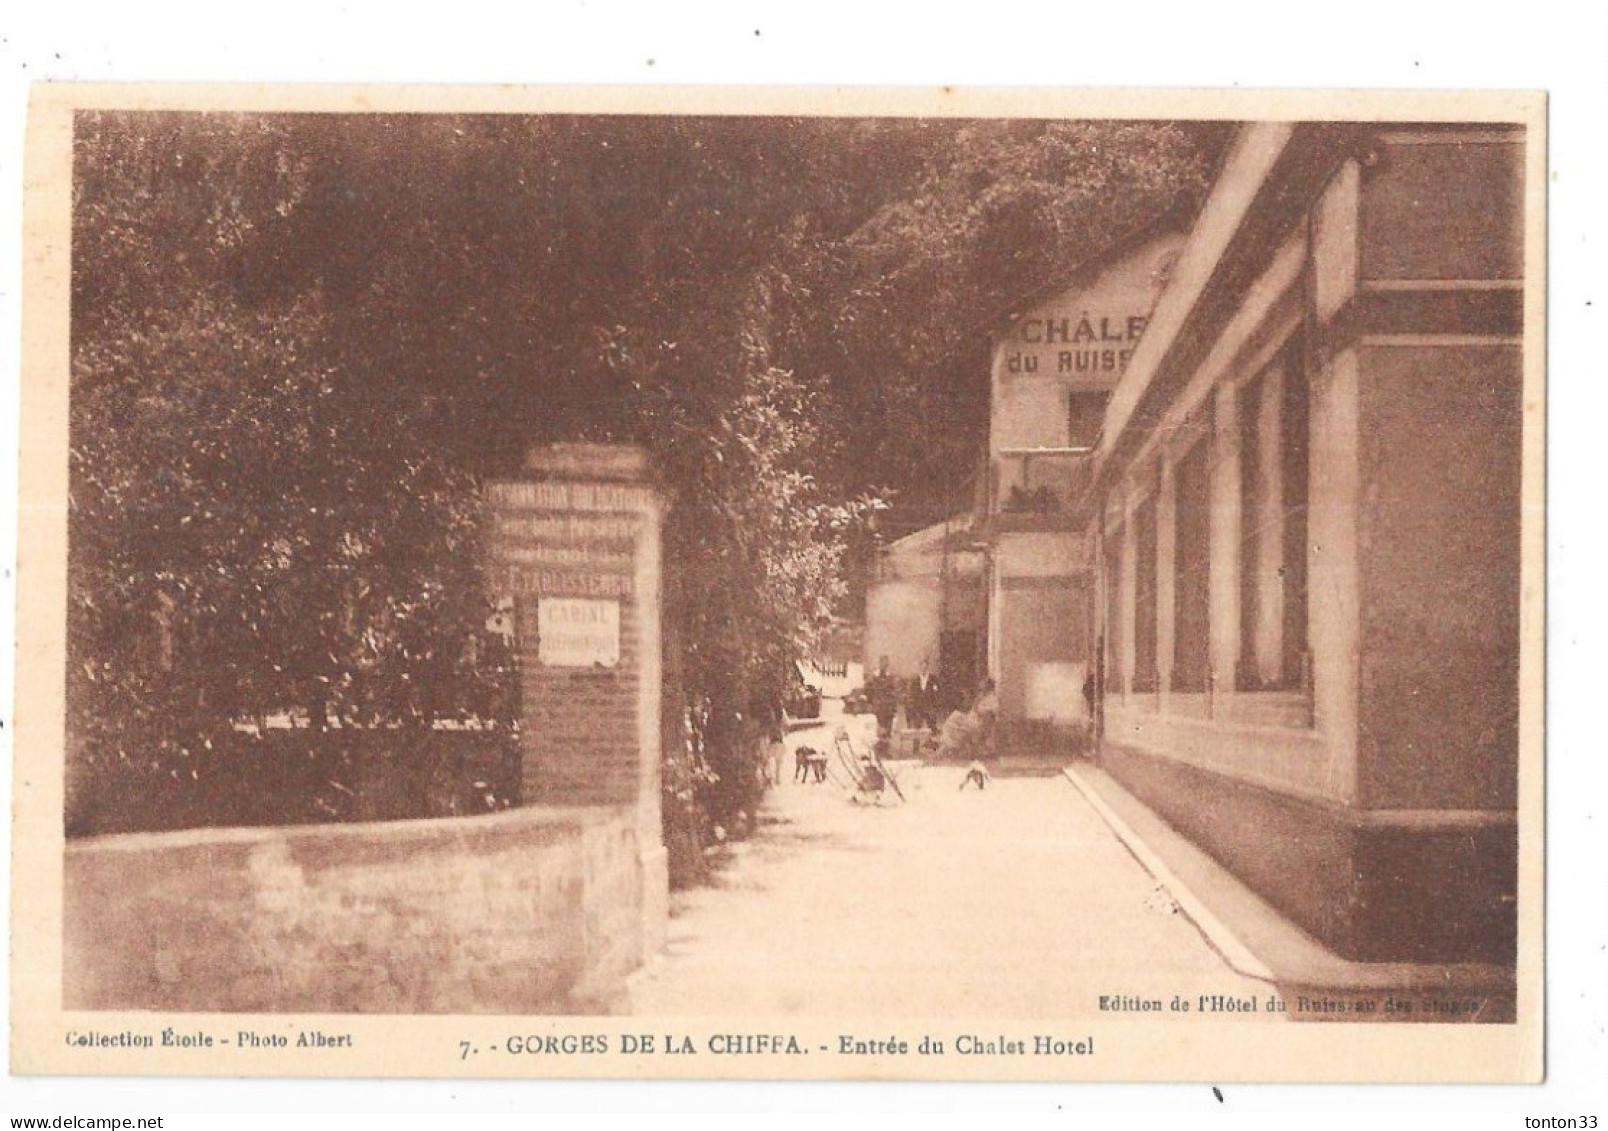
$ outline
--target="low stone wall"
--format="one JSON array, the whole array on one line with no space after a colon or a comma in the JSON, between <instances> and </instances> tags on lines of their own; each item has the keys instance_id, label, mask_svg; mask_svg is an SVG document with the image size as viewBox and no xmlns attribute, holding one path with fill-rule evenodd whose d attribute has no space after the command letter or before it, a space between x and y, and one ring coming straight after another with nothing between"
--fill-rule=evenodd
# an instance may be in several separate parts
<instances>
[{"instance_id":1,"label":"low stone wall","mask_svg":"<svg viewBox=\"0 0 1608 1131\"><path fill-rule=\"evenodd\" d=\"M68 843L64 881L64 1008L250 1012L601 1013L624 1003L624 980L642 961L644 936L642 860L630 811L622 808L531 809L480 817L278 829L197 830L102 837Z\"/></svg>"}]
</instances>

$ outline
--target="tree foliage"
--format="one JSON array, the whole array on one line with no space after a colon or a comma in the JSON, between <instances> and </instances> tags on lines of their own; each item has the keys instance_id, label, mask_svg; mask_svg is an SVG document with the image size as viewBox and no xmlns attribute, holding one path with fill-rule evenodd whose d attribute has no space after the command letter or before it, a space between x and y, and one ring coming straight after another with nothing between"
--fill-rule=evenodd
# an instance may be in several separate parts
<instances>
[{"instance_id":1,"label":"tree foliage","mask_svg":"<svg viewBox=\"0 0 1608 1131\"><path fill-rule=\"evenodd\" d=\"M486 609L476 550L478 482L513 470L529 445L572 438L632 442L648 448L672 497L666 538L675 667L698 735L668 777L723 822L752 806L745 728L772 709L813 632L841 607L872 516L895 504L928 515L960 501L987 425L983 330L1022 296L1201 191L1220 130L1161 123L520 116L143 114L81 114L75 136L70 603L73 732L80 759L136 759L160 772L231 719L294 704L413 721L490 699L477 664Z\"/></svg>"}]
</instances>

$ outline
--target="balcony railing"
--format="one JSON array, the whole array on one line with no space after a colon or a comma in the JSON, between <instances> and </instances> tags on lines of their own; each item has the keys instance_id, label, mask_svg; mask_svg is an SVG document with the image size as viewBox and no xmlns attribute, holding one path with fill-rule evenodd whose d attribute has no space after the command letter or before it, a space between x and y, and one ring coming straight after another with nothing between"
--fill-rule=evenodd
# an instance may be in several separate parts
<instances>
[{"instance_id":1,"label":"balcony railing","mask_svg":"<svg viewBox=\"0 0 1608 1131\"><path fill-rule=\"evenodd\" d=\"M1088 509L1084 500L1092 475L1091 450L1081 448L1019 448L1001 450L996 455L996 472L990 518L996 530L1061 530L1080 526L1085 522Z\"/></svg>"}]
</instances>

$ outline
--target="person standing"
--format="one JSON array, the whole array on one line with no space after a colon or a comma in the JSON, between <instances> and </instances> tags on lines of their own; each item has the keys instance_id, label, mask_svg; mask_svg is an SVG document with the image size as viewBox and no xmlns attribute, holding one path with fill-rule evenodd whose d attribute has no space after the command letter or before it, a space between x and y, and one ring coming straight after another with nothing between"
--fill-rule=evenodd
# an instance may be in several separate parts
<instances>
[{"instance_id":1,"label":"person standing","mask_svg":"<svg viewBox=\"0 0 1608 1131\"><path fill-rule=\"evenodd\" d=\"M782 768L785 757L786 748L782 730L779 724L773 723L769 731L766 755L766 773L768 786L778 786L781 781Z\"/></svg>"},{"instance_id":2,"label":"person standing","mask_svg":"<svg viewBox=\"0 0 1608 1131\"><path fill-rule=\"evenodd\" d=\"M899 705L900 691L898 684L889 669L889 659L884 655L880 660L878 672L868 683L867 692L873 714L876 718L879 738L890 736Z\"/></svg>"},{"instance_id":3,"label":"person standing","mask_svg":"<svg viewBox=\"0 0 1608 1131\"><path fill-rule=\"evenodd\" d=\"M923 661L920 672L914 681L912 699L912 723L915 727L925 729L933 728L936 724L937 708L937 683L928 666L927 661Z\"/></svg>"}]
</instances>

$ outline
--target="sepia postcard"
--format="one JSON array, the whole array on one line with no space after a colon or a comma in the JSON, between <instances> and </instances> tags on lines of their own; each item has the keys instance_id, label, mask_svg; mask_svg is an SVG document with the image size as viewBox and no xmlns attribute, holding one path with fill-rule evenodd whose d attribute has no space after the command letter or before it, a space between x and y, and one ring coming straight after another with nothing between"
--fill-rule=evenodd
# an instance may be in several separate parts
<instances>
[{"instance_id":1,"label":"sepia postcard","mask_svg":"<svg viewBox=\"0 0 1608 1131\"><path fill-rule=\"evenodd\" d=\"M27 137L12 948L12 1072L67 1075L1144 1081L1527 1082L1542 1078L1545 101L1539 94L902 89L36 86Z\"/></svg>"}]
</instances>

